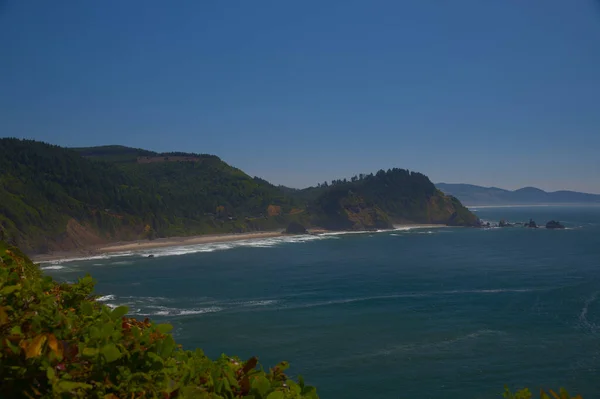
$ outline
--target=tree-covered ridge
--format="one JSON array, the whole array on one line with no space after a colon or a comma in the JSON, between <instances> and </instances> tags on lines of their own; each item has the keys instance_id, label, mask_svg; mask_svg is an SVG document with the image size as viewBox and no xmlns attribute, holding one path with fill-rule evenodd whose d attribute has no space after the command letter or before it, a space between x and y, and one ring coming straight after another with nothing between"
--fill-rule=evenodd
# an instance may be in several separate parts
<instances>
[{"instance_id":1,"label":"tree-covered ridge","mask_svg":"<svg viewBox=\"0 0 600 399\"><path fill-rule=\"evenodd\" d=\"M169 333L172 327L167 324L155 324L147 319L140 321L126 316L127 307L110 308L94 300L92 278L88 276L73 284L55 282L49 277L44 277L36 266L17 249L0 241L0 382L0 398L96 398L101 399L150 398L194 398L219 399L231 398L276 399L318 399L315 388L305 385L301 377L297 381L291 380L284 373L289 364L283 362L266 372L260 368L255 357L246 361L224 355L214 361L206 357L200 349L193 351L183 350Z\"/></svg>"},{"instance_id":2,"label":"tree-covered ridge","mask_svg":"<svg viewBox=\"0 0 600 399\"><path fill-rule=\"evenodd\" d=\"M301 193L307 198L313 198L313 212L318 219L325 220L325 227L356 228L368 227L373 228L382 228L389 227L394 223L412 222L417 223L438 223L452 225L475 226L478 219L454 197L446 196L434 187L432 182L423 174L402 169L394 168L386 171L381 170L374 174L362 174L347 180L335 180L330 184L324 183L315 188L310 188Z\"/></svg>"},{"instance_id":3,"label":"tree-covered ridge","mask_svg":"<svg viewBox=\"0 0 600 399\"><path fill-rule=\"evenodd\" d=\"M321 184L316 187L300 190L277 187L262 179L250 176L213 155L175 152L163 153L118 146L69 149L30 140L0 139L0 235L30 252L45 252L55 250L68 250L120 240L180 236L198 234L283 229L292 221L308 227L321 227L335 230L389 228L394 222L437 223L456 225L474 225L477 219L454 198L446 196L436 189L425 175L401 169L394 169Z\"/></svg>"},{"instance_id":4,"label":"tree-covered ridge","mask_svg":"<svg viewBox=\"0 0 600 399\"><path fill-rule=\"evenodd\" d=\"M129 240L146 236L153 237L267 229L284 226L289 219L298 219L289 215L296 202L274 186L260 179L255 179L221 161L217 156L186 154L197 158L198 162L168 162L143 164L135 161L138 156L156 156L156 153L116 146L88 149L73 150L30 140L0 139L0 234L31 252L44 252L50 249L71 249L78 246L77 237L85 236L87 244L120 239ZM279 207L280 211L267 217L269 206ZM180 153L158 154L176 156Z\"/></svg>"}]
</instances>

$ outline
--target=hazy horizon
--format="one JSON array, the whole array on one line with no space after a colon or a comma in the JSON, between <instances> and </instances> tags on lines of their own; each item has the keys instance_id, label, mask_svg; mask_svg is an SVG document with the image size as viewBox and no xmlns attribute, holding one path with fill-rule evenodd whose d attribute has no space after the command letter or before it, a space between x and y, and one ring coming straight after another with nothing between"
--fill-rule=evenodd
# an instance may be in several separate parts
<instances>
[{"instance_id":1,"label":"hazy horizon","mask_svg":"<svg viewBox=\"0 0 600 399\"><path fill-rule=\"evenodd\" d=\"M3 58L0 77L0 135L36 139L71 148L115 143L162 152L179 151L215 154L233 166L277 184L300 188L331 180L396 167L422 172L435 182L448 181L511 189L532 186L548 191L567 190L600 194L600 115L597 96L600 90L600 4L594 0L575 2L548 0L489 2L458 0L451 3L378 1L284 2L184 2L166 5L160 1L49 2L0 1L0 48Z\"/></svg>"}]
</instances>

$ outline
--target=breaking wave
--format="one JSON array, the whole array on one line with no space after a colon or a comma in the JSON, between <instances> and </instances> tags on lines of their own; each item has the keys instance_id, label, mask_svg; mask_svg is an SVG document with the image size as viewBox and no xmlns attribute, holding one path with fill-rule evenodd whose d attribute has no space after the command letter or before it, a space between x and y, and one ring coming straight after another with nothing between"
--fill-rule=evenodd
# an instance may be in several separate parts
<instances>
[{"instance_id":1,"label":"breaking wave","mask_svg":"<svg viewBox=\"0 0 600 399\"><path fill-rule=\"evenodd\" d=\"M41 270L60 270L65 268L64 266L58 265L50 265L52 266L48 266L40 267Z\"/></svg>"}]
</instances>

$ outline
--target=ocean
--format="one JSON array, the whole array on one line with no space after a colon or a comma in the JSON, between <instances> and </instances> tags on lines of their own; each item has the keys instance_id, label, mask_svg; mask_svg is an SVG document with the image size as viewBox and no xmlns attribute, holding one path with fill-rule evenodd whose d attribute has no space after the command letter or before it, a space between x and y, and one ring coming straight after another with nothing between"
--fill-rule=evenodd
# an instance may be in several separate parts
<instances>
[{"instance_id":1,"label":"ocean","mask_svg":"<svg viewBox=\"0 0 600 399\"><path fill-rule=\"evenodd\" d=\"M399 230L369 233L277 238L243 242L208 244L182 248L165 248L133 254L42 265L46 272L60 280L73 281L89 272L97 281L97 292L107 305L128 305L132 315L173 323L176 340L187 349L199 347L213 358L223 353L248 358L257 355L266 368L284 359L291 363L290 375L302 374L309 384L317 386L321 399L433 398L499 398L505 385L514 388L527 386L532 389L564 387L587 398L600 398L600 207L547 207L474 208L483 220L536 221L541 225L554 218L568 227L564 230L530 229L521 227L482 229L448 227Z\"/></svg>"}]
</instances>

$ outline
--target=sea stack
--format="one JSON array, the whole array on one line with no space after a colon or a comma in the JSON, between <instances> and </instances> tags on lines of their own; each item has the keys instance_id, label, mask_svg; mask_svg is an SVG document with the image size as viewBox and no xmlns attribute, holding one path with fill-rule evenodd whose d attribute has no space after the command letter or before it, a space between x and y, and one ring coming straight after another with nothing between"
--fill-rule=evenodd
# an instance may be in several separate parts
<instances>
[{"instance_id":1,"label":"sea stack","mask_svg":"<svg viewBox=\"0 0 600 399\"><path fill-rule=\"evenodd\" d=\"M546 228L549 229L563 229L566 227L563 225L559 223L561 222L552 220L548 222L547 221Z\"/></svg>"},{"instance_id":2,"label":"sea stack","mask_svg":"<svg viewBox=\"0 0 600 399\"><path fill-rule=\"evenodd\" d=\"M530 219L529 222L524 224L525 227L534 228L538 228L538 227L535 221L532 220L534 219Z\"/></svg>"}]
</instances>

